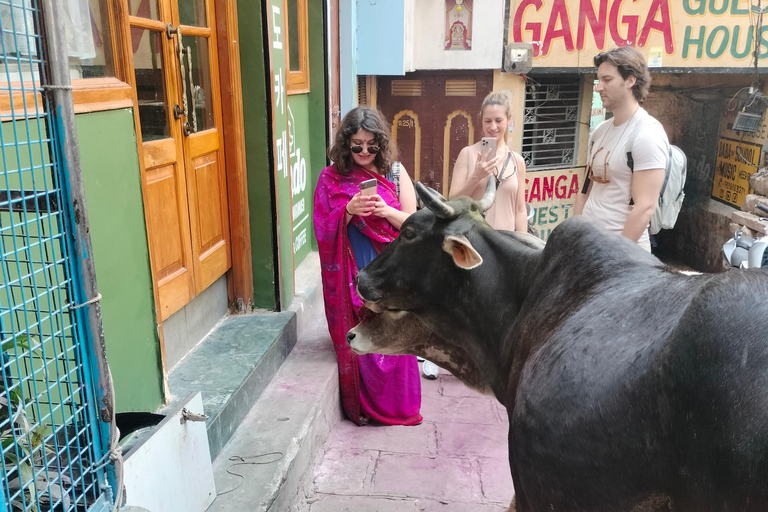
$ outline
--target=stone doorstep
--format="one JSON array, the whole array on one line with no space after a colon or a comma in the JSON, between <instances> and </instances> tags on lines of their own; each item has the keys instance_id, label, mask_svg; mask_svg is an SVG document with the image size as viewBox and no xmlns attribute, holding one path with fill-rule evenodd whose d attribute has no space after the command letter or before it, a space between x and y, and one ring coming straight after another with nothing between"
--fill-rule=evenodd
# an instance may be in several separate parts
<instances>
[{"instance_id":1,"label":"stone doorstep","mask_svg":"<svg viewBox=\"0 0 768 512\"><path fill-rule=\"evenodd\" d=\"M193 392L202 391L205 412L208 416L207 429L212 461L219 454L279 369L296 343L298 332L304 332L308 318L318 309L323 309L318 253L311 253L296 271L296 296L289 310L284 312L261 312L227 317L178 364L168 375L172 402L162 410L167 410Z\"/></svg>"}]
</instances>

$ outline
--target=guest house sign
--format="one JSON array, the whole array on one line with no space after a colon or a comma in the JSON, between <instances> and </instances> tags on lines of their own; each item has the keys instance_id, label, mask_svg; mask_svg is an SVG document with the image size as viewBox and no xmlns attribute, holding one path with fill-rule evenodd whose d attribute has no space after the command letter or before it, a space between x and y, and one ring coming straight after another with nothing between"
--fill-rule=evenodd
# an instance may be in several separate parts
<instances>
[{"instance_id":1,"label":"guest house sign","mask_svg":"<svg viewBox=\"0 0 768 512\"><path fill-rule=\"evenodd\" d=\"M532 42L534 49L534 66L552 68L592 67L592 57L599 52L618 46L633 45L646 55L650 66L658 68L704 68L743 69L749 66L756 36L761 40L760 67L768 63L768 22L757 33L749 18L752 0L510 0L509 42Z\"/></svg>"}]
</instances>

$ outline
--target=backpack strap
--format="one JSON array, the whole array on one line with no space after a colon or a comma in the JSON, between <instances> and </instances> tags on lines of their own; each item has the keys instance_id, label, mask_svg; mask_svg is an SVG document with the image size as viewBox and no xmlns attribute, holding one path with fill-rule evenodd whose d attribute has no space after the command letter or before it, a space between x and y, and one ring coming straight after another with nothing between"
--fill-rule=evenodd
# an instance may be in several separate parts
<instances>
[{"instance_id":1,"label":"backpack strap","mask_svg":"<svg viewBox=\"0 0 768 512\"><path fill-rule=\"evenodd\" d=\"M587 168L586 170L584 183L581 190L581 194L587 194L591 181L589 174L590 169L589 168L589 164L587 164ZM594 141L591 137L588 144L588 151L587 156L588 162L592 155L591 155L594 144Z\"/></svg>"},{"instance_id":2,"label":"backpack strap","mask_svg":"<svg viewBox=\"0 0 768 512\"><path fill-rule=\"evenodd\" d=\"M626 154L627 164L629 168L632 173L634 172L634 160L632 154L632 149L637 136L638 132L643 123L638 123L631 131L625 147ZM629 205L632 206L634 205L634 201L632 197L630 197ZM630 120L627 122L631 122L631 118Z\"/></svg>"},{"instance_id":3,"label":"backpack strap","mask_svg":"<svg viewBox=\"0 0 768 512\"><path fill-rule=\"evenodd\" d=\"M669 143L669 148L667 160L667 164L665 168L665 175L662 187L660 192L659 197L662 198L666 189L671 175L670 168L670 164L673 158L673 145Z\"/></svg>"},{"instance_id":4,"label":"backpack strap","mask_svg":"<svg viewBox=\"0 0 768 512\"><path fill-rule=\"evenodd\" d=\"M400 193L400 175L401 165L399 161L395 161L392 165L391 169L392 181L396 188L397 195L399 199Z\"/></svg>"},{"instance_id":5,"label":"backpack strap","mask_svg":"<svg viewBox=\"0 0 768 512\"><path fill-rule=\"evenodd\" d=\"M631 132L625 146L626 156L627 160L627 164L631 172L634 172L634 162L632 154L632 150L634 143L636 139L639 126L636 126Z\"/></svg>"}]
</instances>

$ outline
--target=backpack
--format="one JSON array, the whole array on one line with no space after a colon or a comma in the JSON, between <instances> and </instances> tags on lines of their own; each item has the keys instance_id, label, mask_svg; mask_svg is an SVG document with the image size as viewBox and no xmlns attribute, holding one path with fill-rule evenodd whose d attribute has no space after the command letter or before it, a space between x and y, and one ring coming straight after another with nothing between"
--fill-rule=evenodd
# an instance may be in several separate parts
<instances>
[{"instance_id":1,"label":"backpack","mask_svg":"<svg viewBox=\"0 0 768 512\"><path fill-rule=\"evenodd\" d=\"M670 144L664 180L659 197L658 205L650 221L649 233L654 236L662 229L670 229L674 227L685 196L684 191L687 169L687 158L684 152L678 147ZM633 171L634 161L631 153L631 149L634 143L637 131L636 129L627 141L626 150L628 167Z\"/></svg>"}]
</instances>

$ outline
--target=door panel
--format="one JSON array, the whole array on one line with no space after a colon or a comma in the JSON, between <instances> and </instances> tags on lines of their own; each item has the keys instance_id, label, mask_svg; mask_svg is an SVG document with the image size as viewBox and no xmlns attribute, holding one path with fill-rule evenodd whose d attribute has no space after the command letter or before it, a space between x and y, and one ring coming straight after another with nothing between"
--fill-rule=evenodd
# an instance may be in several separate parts
<instances>
[{"instance_id":1,"label":"door panel","mask_svg":"<svg viewBox=\"0 0 768 512\"><path fill-rule=\"evenodd\" d=\"M187 227L186 202L180 198L178 191L184 188L177 175L176 164L160 167L146 172L145 203L148 208L148 238L151 249L151 257L160 300L161 319L166 318L185 304L194 296L193 277L190 271L191 253L189 249L189 239Z\"/></svg>"},{"instance_id":2,"label":"door panel","mask_svg":"<svg viewBox=\"0 0 768 512\"><path fill-rule=\"evenodd\" d=\"M147 196L151 203L157 205L150 217L150 241L156 249L153 255L154 264L157 271L158 279L162 280L187 266L184 248L182 227L184 223L180 218L180 211L177 191L178 185L174 164L151 170L152 177L147 180ZM171 198L176 200L167 200Z\"/></svg>"},{"instance_id":3,"label":"door panel","mask_svg":"<svg viewBox=\"0 0 768 512\"><path fill-rule=\"evenodd\" d=\"M202 253L221 240L222 226L222 214L219 202L208 199L212 196L218 197L221 192L219 185L219 171L215 154L211 153L195 160L194 165L195 184L197 190L205 190L207 194L202 194L197 197L196 209L198 213L199 250Z\"/></svg>"},{"instance_id":4,"label":"door panel","mask_svg":"<svg viewBox=\"0 0 768 512\"><path fill-rule=\"evenodd\" d=\"M160 321L177 311L231 267L225 167L221 151L223 144L216 50L212 0L131 0L133 16L129 17L139 122L142 142L144 194L148 238L154 279L159 299Z\"/></svg>"},{"instance_id":5,"label":"door panel","mask_svg":"<svg viewBox=\"0 0 768 512\"><path fill-rule=\"evenodd\" d=\"M202 291L231 267L231 255L229 239L228 207L225 168L222 149L223 145L221 126L220 92L217 73L211 71L217 69L217 53L212 45L216 38L195 36L192 41L185 36L185 44L192 44L190 53L191 71L188 92L193 91L188 100L189 110L195 113L194 123L201 132L192 134L185 139L185 152L187 159L189 208L191 224L192 252L195 263L195 289L197 294ZM212 26L215 21L210 19Z\"/></svg>"},{"instance_id":6,"label":"door panel","mask_svg":"<svg viewBox=\"0 0 768 512\"><path fill-rule=\"evenodd\" d=\"M476 120L483 99L492 89L492 73L487 71L474 72L455 72L445 73L425 72L409 73L404 77L379 77L377 95L379 108L392 124L393 137L400 152L400 159L414 178L446 195L456 160L461 149L465 146L475 142L482 136Z\"/></svg>"}]
</instances>

